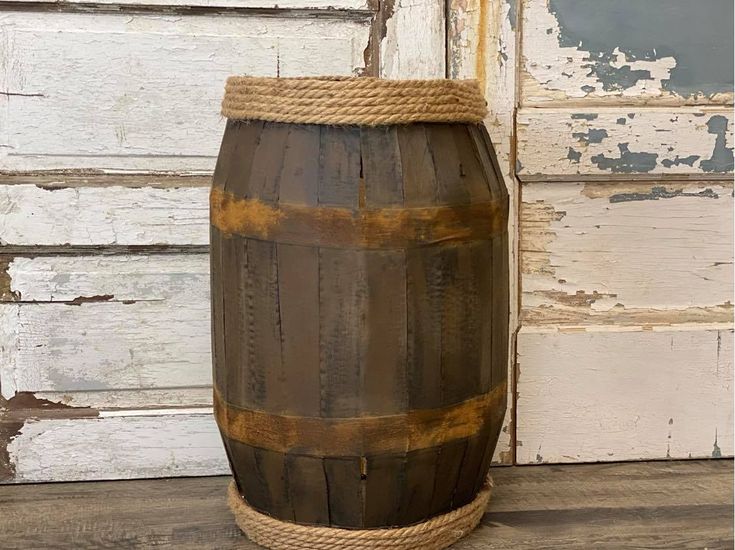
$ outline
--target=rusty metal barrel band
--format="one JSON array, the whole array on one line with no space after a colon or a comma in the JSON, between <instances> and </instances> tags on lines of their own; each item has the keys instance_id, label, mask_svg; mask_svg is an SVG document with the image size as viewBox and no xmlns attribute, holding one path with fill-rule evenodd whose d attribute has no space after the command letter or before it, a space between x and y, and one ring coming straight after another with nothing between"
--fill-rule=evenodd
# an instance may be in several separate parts
<instances>
[{"instance_id":1,"label":"rusty metal barrel band","mask_svg":"<svg viewBox=\"0 0 735 550\"><path fill-rule=\"evenodd\" d=\"M504 381L489 392L453 405L435 409L419 409L400 414L344 418L304 417L273 414L268 412L237 407L226 402L218 390L214 391L214 410L217 423L226 438L252 446L278 452L327 457L332 456L361 456L380 453L403 453L420 449L436 447L448 442L474 436L494 417L502 417L506 404L506 385Z\"/></svg>"},{"instance_id":2,"label":"rusty metal barrel band","mask_svg":"<svg viewBox=\"0 0 735 550\"><path fill-rule=\"evenodd\" d=\"M458 205L411 208L352 209L320 206L312 207L284 204L272 205L256 199L239 198L215 186L210 195L211 223L224 234L282 243L321 247L378 249L387 248L409 248L451 242L463 242L477 240L487 240L507 229L508 199Z\"/></svg>"}]
</instances>

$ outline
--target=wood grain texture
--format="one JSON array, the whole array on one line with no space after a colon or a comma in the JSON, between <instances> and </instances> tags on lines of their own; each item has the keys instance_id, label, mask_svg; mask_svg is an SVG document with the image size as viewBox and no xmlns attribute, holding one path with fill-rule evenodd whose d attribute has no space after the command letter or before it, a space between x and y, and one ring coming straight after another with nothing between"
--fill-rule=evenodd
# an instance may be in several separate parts
<instances>
[{"instance_id":1,"label":"wood grain texture","mask_svg":"<svg viewBox=\"0 0 735 550\"><path fill-rule=\"evenodd\" d=\"M306 417L273 413L232 405L224 399L229 388L215 389L214 406L215 416L224 437L255 447L268 449L284 453L301 454L320 457L342 457L399 454L420 449L435 447L474 436L489 426L495 427L505 404L506 386L501 382L489 392L450 406L401 411L394 414L339 416Z\"/></svg>"},{"instance_id":2,"label":"wood grain texture","mask_svg":"<svg viewBox=\"0 0 735 550\"><path fill-rule=\"evenodd\" d=\"M726 104L732 102L733 71L727 60L733 49L733 38L727 23L733 16L732 3L719 0L706 0L695 7L686 1L638 3L626 0L611 2L599 9L564 0L523 0L522 5L522 44L523 54L521 70L522 101L524 105L563 105L618 104L641 105Z\"/></svg>"},{"instance_id":3,"label":"wood grain texture","mask_svg":"<svg viewBox=\"0 0 735 550\"><path fill-rule=\"evenodd\" d=\"M519 335L518 426L516 457L519 463L636 460L654 458L687 458L733 456L732 360L733 330L725 324L719 327L702 324L695 327L683 326L650 330L598 329L592 328L585 332L572 331L568 332L531 327L522 329Z\"/></svg>"},{"instance_id":4,"label":"wood grain texture","mask_svg":"<svg viewBox=\"0 0 735 550\"><path fill-rule=\"evenodd\" d=\"M488 510L479 528L455 545L458 550L565 548L582 549L594 544L617 548L661 547L672 548L727 548L733 545L732 510L733 482L732 461L648 462L642 463L548 466L492 469L495 486ZM229 477L207 477L75 484L45 484L0 488L0 525L7 550L19 550L31 547L71 550L83 547L110 547L198 549L258 549L241 535L223 498Z\"/></svg>"},{"instance_id":5,"label":"wood grain texture","mask_svg":"<svg viewBox=\"0 0 735 550\"><path fill-rule=\"evenodd\" d=\"M484 0L452 0L447 5L447 75L452 78L477 78L483 90L488 104L488 114L485 123L497 156L495 170L497 179L490 181L491 188L506 187L510 196L510 203L508 228L510 237L508 253L509 291L511 296L517 296L518 266L517 240L518 224L516 215L520 189L516 182L514 157L516 94L516 65L518 57L518 14L520 10L520 0L509 0L498 2L488 2ZM513 450L513 403L510 399L495 457L496 462L511 463ZM481 132L471 129L472 139L479 154L481 162L486 165L492 162L483 152ZM518 325L518 313L517 300L510 301L509 334L514 335ZM515 336L508 338L508 358L515 356ZM508 376L510 382L509 391L514 392L512 376ZM513 364L512 358L508 364L508 372L512 372Z\"/></svg>"},{"instance_id":6,"label":"wood grain texture","mask_svg":"<svg viewBox=\"0 0 735 550\"><path fill-rule=\"evenodd\" d=\"M6 329L2 334L4 360L0 372L3 396L10 398L17 390L63 395L63 402L101 407L138 406L143 395L139 390L156 390L148 396L160 405L164 389L171 389L171 404L179 404L189 387L200 396L190 405L201 404L201 392L210 386L209 279L206 255L156 254L147 256L60 256L14 257L7 264L9 302L0 303L0 312Z\"/></svg>"},{"instance_id":7,"label":"wood grain texture","mask_svg":"<svg viewBox=\"0 0 735 550\"><path fill-rule=\"evenodd\" d=\"M71 13L6 11L2 17L2 36L7 64L18 69L4 72L4 91L13 96L0 113L0 166L5 170L71 169L205 171L212 170L224 122L218 113L225 80L231 74L298 76L329 74L349 75L363 66L363 51L368 44L370 13L361 17L299 18L284 12L282 17L199 15L172 18L157 14ZM116 52L111 60L107 52Z\"/></svg>"},{"instance_id":8,"label":"wood grain texture","mask_svg":"<svg viewBox=\"0 0 735 550\"><path fill-rule=\"evenodd\" d=\"M521 216L521 260L523 280L523 320L527 325L646 325L655 324L727 322L732 319L733 195L731 182L651 183L590 183L525 184Z\"/></svg>"},{"instance_id":9,"label":"wood grain texture","mask_svg":"<svg viewBox=\"0 0 735 550\"><path fill-rule=\"evenodd\" d=\"M277 2L266 0L146 0L146 6L179 7L185 8L191 6L213 8L234 8L257 9L288 10L350 10L369 11L373 9L370 0L281 0ZM73 0L72 4L86 4L99 5L110 4L140 6L140 2L135 0L107 0L91 2L91 0ZM23 1L38 2L45 2L45 0L5 0L10 3Z\"/></svg>"},{"instance_id":10,"label":"wood grain texture","mask_svg":"<svg viewBox=\"0 0 735 550\"><path fill-rule=\"evenodd\" d=\"M26 183L0 186L0 242L5 245L18 246L102 246L207 245L209 241L208 181L194 178L189 187L190 178L138 177L113 178L114 185L105 185L109 180L104 177L93 178L86 187L73 178L58 176L54 186L41 179L38 184Z\"/></svg>"},{"instance_id":11,"label":"wood grain texture","mask_svg":"<svg viewBox=\"0 0 735 550\"><path fill-rule=\"evenodd\" d=\"M385 3L377 32L379 59L379 75L384 78L427 79L445 77L445 29L444 6L439 2L412 2L408 0L391 0Z\"/></svg>"},{"instance_id":12,"label":"wood grain texture","mask_svg":"<svg viewBox=\"0 0 735 550\"><path fill-rule=\"evenodd\" d=\"M217 166L211 203L218 253L212 256L212 276L221 279L224 306L215 300L213 314L222 318L224 358L215 353L217 380L216 415L243 495L255 508L299 522L360 528L399 525L467 504L482 483L506 407L508 295L507 272L502 234L507 218L507 195L481 130L458 124L429 124L397 128L321 127L312 130L302 125L228 123ZM416 231L426 239L420 243L389 241L377 249L363 237L343 248L346 230L324 231L320 239L309 239L310 233L337 210L362 223L370 214L386 212L417 216L416 212L444 208L461 235L468 225L457 209L498 203L491 217L496 231L477 231L470 240L436 236L431 228ZM267 461L278 472L283 458L297 477L309 476L308 482L286 476L291 509L273 495L265 477L251 474L258 448L282 454ZM299 211L305 229L290 232L306 239L297 243L281 239L281 230ZM482 430L486 435L471 444L471 473L463 475L461 499L455 496L469 440ZM404 491L414 491L426 484L427 500L410 512ZM303 272L282 275L281 247ZM413 151L432 162L411 170ZM348 505L340 480L351 496L357 494L362 506ZM303 341L310 358L303 363L295 345ZM357 235L375 237L372 226L358 226ZM385 223L387 236L400 232L401 225ZM437 458L432 464L418 451L432 449ZM290 342L304 322L314 326ZM483 337L494 339L492 352ZM318 507L307 507L316 498Z\"/></svg>"},{"instance_id":13,"label":"wood grain texture","mask_svg":"<svg viewBox=\"0 0 735 550\"><path fill-rule=\"evenodd\" d=\"M182 409L178 410L152 410L104 412L95 418L48 418L26 421L16 436L9 441L7 449L14 472L14 478L4 481L17 483L26 482L94 480L148 477L166 477L223 474L229 471L223 448L210 409ZM0 418L0 423L8 420Z\"/></svg>"},{"instance_id":14,"label":"wood grain texture","mask_svg":"<svg viewBox=\"0 0 735 550\"><path fill-rule=\"evenodd\" d=\"M733 113L726 109L683 107L676 110L634 107L602 108L564 108L549 109L520 109L517 120L517 173L521 180L547 180L555 178L604 177L627 179L637 176L682 175L716 176L733 172Z\"/></svg>"}]
</instances>

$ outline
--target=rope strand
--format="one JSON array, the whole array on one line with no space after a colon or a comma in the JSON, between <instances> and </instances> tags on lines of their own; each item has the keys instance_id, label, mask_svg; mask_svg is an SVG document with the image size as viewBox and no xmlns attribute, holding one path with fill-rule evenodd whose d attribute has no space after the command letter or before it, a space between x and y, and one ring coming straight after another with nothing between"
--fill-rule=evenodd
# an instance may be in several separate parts
<instances>
[{"instance_id":1,"label":"rope strand","mask_svg":"<svg viewBox=\"0 0 735 550\"><path fill-rule=\"evenodd\" d=\"M263 78L234 76L227 79L221 113L227 118L239 120L261 120L285 123L376 126L406 124L420 122L480 123L488 112L477 80L387 80L369 77Z\"/></svg>"},{"instance_id":2,"label":"rope strand","mask_svg":"<svg viewBox=\"0 0 735 550\"><path fill-rule=\"evenodd\" d=\"M238 492L235 482L231 482L228 491L228 503L241 530L254 542L272 550L416 550L442 550L468 534L479 524L490 498L492 481L490 477L473 501L462 507L420 523L405 527L361 530L308 526L279 520L257 511L247 504Z\"/></svg>"}]
</instances>

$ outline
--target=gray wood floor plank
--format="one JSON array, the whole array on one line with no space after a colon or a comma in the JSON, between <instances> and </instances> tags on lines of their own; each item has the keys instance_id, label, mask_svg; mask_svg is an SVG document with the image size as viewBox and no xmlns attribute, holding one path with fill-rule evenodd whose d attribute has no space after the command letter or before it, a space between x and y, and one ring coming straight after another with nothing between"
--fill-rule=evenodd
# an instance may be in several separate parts
<instances>
[{"instance_id":1,"label":"gray wood floor plank","mask_svg":"<svg viewBox=\"0 0 735 550\"><path fill-rule=\"evenodd\" d=\"M733 549L733 464L731 460L661 462L493 468L495 486L491 503L480 528L454 547L458 550L572 548L682 548ZM225 504L226 477L0 486L0 549L87 549L126 548L230 549L254 550L258 549L241 536Z\"/></svg>"}]
</instances>

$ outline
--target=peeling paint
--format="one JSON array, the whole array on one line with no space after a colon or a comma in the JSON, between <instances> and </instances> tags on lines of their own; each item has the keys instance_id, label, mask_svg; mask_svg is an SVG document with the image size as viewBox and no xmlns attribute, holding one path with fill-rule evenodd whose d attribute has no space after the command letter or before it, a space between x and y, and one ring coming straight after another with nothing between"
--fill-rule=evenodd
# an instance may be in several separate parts
<instances>
[{"instance_id":1,"label":"peeling paint","mask_svg":"<svg viewBox=\"0 0 735 550\"><path fill-rule=\"evenodd\" d=\"M517 3L523 0L505 0L508 7L508 17L512 30L515 31L517 26Z\"/></svg>"},{"instance_id":2,"label":"peeling paint","mask_svg":"<svg viewBox=\"0 0 735 550\"><path fill-rule=\"evenodd\" d=\"M569 147L567 157L570 161L574 162L579 163L580 159L581 159L582 153L573 149L573 148Z\"/></svg>"},{"instance_id":3,"label":"peeling paint","mask_svg":"<svg viewBox=\"0 0 735 550\"><path fill-rule=\"evenodd\" d=\"M564 52L574 51L573 64L586 73L577 75L583 83L594 86L594 94L621 93L627 96L630 90L637 90L634 95L647 94L660 95L667 91L686 97L732 92L733 80L733 2L729 0L708 0L706 8L686 0L648 0L644 2L631 2L627 0L610 0L600 3L577 0L548 0L547 10L551 19L538 21L539 13L530 13L534 24L552 29L551 37L557 40L557 57L562 60ZM544 2L530 2L531 9ZM563 69L569 72L570 68L566 63Z\"/></svg>"},{"instance_id":4,"label":"peeling paint","mask_svg":"<svg viewBox=\"0 0 735 550\"><path fill-rule=\"evenodd\" d=\"M644 330L660 326L732 322L732 237L731 226L733 202L732 187L724 183L700 182L654 183L653 182L531 183L525 186L520 211L520 264L522 276L522 318L524 326L588 327L615 326L640 326ZM659 204L669 198L669 204Z\"/></svg>"},{"instance_id":5,"label":"peeling paint","mask_svg":"<svg viewBox=\"0 0 735 550\"><path fill-rule=\"evenodd\" d=\"M693 167L695 161L701 157L698 155L690 155L686 157L681 158L677 155L674 159L663 159L661 163L663 166L669 168L673 166L685 165Z\"/></svg>"},{"instance_id":6,"label":"peeling paint","mask_svg":"<svg viewBox=\"0 0 735 550\"><path fill-rule=\"evenodd\" d=\"M15 476L15 466L8 451L8 447L13 439L20 435L27 420L52 417L91 417L98 416L98 411L87 407L72 407L65 404L44 399L38 398L31 392L17 392L11 399L5 399L0 395L0 482L12 480Z\"/></svg>"},{"instance_id":7,"label":"peeling paint","mask_svg":"<svg viewBox=\"0 0 735 550\"><path fill-rule=\"evenodd\" d=\"M707 123L708 133L716 135L715 146L710 159L701 161L700 166L704 172L731 172L734 166L733 157L733 147L726 147L727 141L727 137L728 119L721 115L715 115L710 118Z\"/></svg>"},{"instance_id":8,"label":"peeling paint","mask_svg":"<svg viewBox=\"0 0 735 550\"><path fill-rule=\"evenodd\" d=\"M0 257L0 301L17 301L21 299L20 292L16 291L12 289L12 278L8 272L9 266L13 259L12 257Z\"/></svg>"},{"instance_id":9,"label":"peeling paint","mask_svg":"<svg viewBox=\"0 0 735 550\"><path fill-rule=\"evenodd\" d=\"M722 453L720 448L718 445L718 438L717 431L715 431L715 437L712 454L711 453L712 458L720 458L722 457Z\"/></svg>"},{"instance_id":10,"label":"peeling paint","mask_svg":"<svg viewBox=\"0 0 735 550\"><path fill-rule=\"evenodd\" d=\"M667 199L678 197L697 197L714 199L718 199L719 195L709 188L696 192L687 192L682 189L670 190L662 186L656 186L651 188L650 192L645 192L621 193L612 195L608 198L610 203L618 203L622 202Z\"/></svg>"},{"instance_id":11,"label":"peeling paint","mask_svg":"<svg viewBox=\"0 0 735 550\"><path fill-rule=\"evenodd\" d=\"M704 120L695 116L703 111L699 108L663 109L644 109L634 112L603 108L598 111L598 118L592 121L579 117L578 108L521 109L517 116L517 159L522 161L524 172L516 172L527 181L548 179L548 176L621 173L625 174L654 172L664 174L725 173L733 170L733 131L732 113L726 109L708 110ZM569 147L582 154L578 162L570 162Z\"/></svg>"},{"instance_id":12,"label":"peeling paint","mask_svg":"<svg viewBox=\"0 0 735 550\"><path fill-rule=\"evenodd\" d=\"M608 132L604 129L590 129L586 132L573 132L572 135L573 137L578 139L583 144L587 145L591 143L601 143L603 139L609 137Z\"/></svg>"},{"instance_id":13,"label":"peeling paint","mask_svg":"<svg viewBox=\"0 0 735 550\"><path fill-rule=\"evenodd\" d=\"M363 52L364 68L357 73L362 76L380 76L380 45L387 35L387 24L389 19L393 16L395 8L395 0L381 0L379 3L379 8L371 22L371 29L367 44Z\"/></svg>"},{"instance_id":14,"label":"peeling paint","mask_svg":"<svg viewBox=\"0 0 735 550\"><path fill-rule=\"evenodd\" d=\"M115 296L108 294L103 295L87 296L78 296L68 302L64 302L68 305L74 305L78 306L84 303L103 302L112 300Z\"/></svg>"},{"instance_id":15,"label":"peeling paint","mask_svg":"<svg viewBox=\"0 0 735 550\"><path fill-rule=\"evenodd\" d=\"M571 114L571 119L578 119L587 120L589 121L597 119L599 115L596 113L575 113Z\"/></svg>"},{"instance_id":16,"label":"peeling paint","mask_svg":"<svg viewBox=\"0 0 735 550\"><path fill-rule=\"evenodd\" d=\"M641 152L631 152L628 147L629 143L620 143L618 146L620 153L620 157L616 158L607 157L603 154L599 154L591 157L591 161L598 166L599 170L609 170L614 173L626 173L641 172L643 173L652 171L656 166L657 153Z\"/></svg>"}]
</instances>

